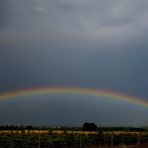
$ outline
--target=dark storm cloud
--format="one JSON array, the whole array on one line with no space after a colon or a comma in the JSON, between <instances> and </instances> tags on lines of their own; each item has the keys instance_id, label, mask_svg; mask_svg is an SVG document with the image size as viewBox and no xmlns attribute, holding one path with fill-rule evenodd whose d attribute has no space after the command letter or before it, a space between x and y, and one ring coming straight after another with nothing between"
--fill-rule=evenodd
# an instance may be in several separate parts
<instances>
[{"instance_id":1,"label":"dark storm cloud","mask_svg":"<svg viewBox=\"0 0 148 148\"><path fill-rule=\"evenodd\" d=\"M125 1L117 0L74 0L30 0L8 0L0 2L0 84L0 92L4 91L35 86L51 86L55 85L66 86L76 86L104 88L126 93L126 94L138 96L147 99L148 96L147 87L148 82L147 77L148 73L147 66L148 61L147 57L148 53L147 33L148 29L148 2L145 0L123 0Z\"/></svg>"},{"instance_id":2,"label":"dark storm cloud","mask_svg":"<svg viewBox=\"0 0 148 148\"><path fill-rule=\"evenodd\" d=\"M13 80L17 83L10 83L17 86L19 81L23 85L26 81L27 85L37 83L38 85L46 83L50 85L50 81L52 83L64 85L83 85L99 87L107 87L131 93L132 94L147 96L146 91L143 95L147 81L145 78L147 74L147 60L145 55L147 55L147 36L146 32L147 28L147 17L148 13L147 9L148 5L147 1L119 1L115 0L111 1L91 1L87 0L73 1L65 0L59 1L55 0L46 1L35 0L29 1L30 0L22 1L15 0L13 1L6 1L2 1L1 18L3 25L0 30L4 32L0 35L1 51L1 66L2 72L1 77L2 87L6 86L9 87L9 82ZM138 86L135 89L135 83L141 84ZM25 72L27 77L23 77ZM142 89L138 89L141 85Z\"/></svg>"}]
</instances>

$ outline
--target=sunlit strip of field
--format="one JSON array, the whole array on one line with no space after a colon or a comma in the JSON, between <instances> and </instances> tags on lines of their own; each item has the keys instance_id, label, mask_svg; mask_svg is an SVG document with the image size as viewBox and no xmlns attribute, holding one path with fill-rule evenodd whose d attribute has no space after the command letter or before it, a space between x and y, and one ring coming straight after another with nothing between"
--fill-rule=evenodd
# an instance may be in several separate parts
<instances>
[{"instance_id":1,"label":"sunlit strip of field","mask_svg":"<svg viewBox=\"0 0 148 148\"><path fill-rule=\"evenodd\" d=\"M123 135L121 134L126 135L148 135L148 132L142 132L128 131L104 131L103 134L106 135Z\"/></svg>"},{"instance_id":2,"label":"sunlit strip of field","mask_svg":"<svg viewBox=\"0 0 148 148\"><path fill-rule=\"evenodd\" d=\"M67 130L69 131L57 130L50 131L48 130L2 130L1 129L0 134L50 134L48 133L53 134L74 134L89 135L95 135L98 133L93 131L88 132L90 131L71 131Z\"/></svg>"},{"instance_id":3,"label":"sunlit strip of field","mask_svg":"<svg viewBox=\"0 0 148 148\"><path fill-rule=\"evenodd\" d=\"M63 133L71 134L75 134L88 135L96 135L97 133L98 132L92 131L68 131L70 130L66 131L64 131L60 130L62 131L56 130L52 131L53 134L65 134Z\"/></svg>"},{"instance_id":4,"label":"sunlit strip of field","mask_svg":"<svg viewBox=\"0 0 148 148\"><path fill-rule=\"evenodd\" d=\"M2 130L1 129L0 134L49 134L49 131L47 130Z\"/></svg>"},{"instance_id":5,"label":"sunlit strip of field","mask_svg":"<svg viewBox=\"0 0 148 148\"><path fill-rule=\"evenodd\" d=\"M95 135L100 133L101 132L89 131L74 131L66 130L68 131L60 130L51 130L53 131L47 130L0 130L0 134L60 134L58 135L63 134L72 134L87 135ZM121 134L128 135L148 135L148 132L141 132L125 131L103 131L102 134L105 135L123 135Z\"/></svg>"}]
</instances>

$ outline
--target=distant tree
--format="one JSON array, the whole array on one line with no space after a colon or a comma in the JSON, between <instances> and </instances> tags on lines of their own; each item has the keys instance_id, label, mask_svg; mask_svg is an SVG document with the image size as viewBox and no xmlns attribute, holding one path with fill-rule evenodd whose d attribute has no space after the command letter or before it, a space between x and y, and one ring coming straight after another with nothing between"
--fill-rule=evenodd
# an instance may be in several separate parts
<instances>
[{"instance_id":1,"label":"distant tree","mask_svg":"<svg viewBox=\"0 0 148 148\"><path fill-rule=\"evenodd\" d=\"M97 129L97 125L95 123L91 123L85 122L83 125L82 129L85 131L96 131Z\"/></svg>"},{"instance_id":2,"label":"distant tree","mask_svg":"<svg viewBox=\"0 0 148 148\"><path fill-rule=\"evenodd\" d=\"M15 128L15 126L11 125L9 126L9 130L14 130Z\"/></svg>"},{"instance_id":3,"label":"distant tree","mask_svg":"<svg viewBox=\"0 0 148 148\"><path fill-rule=\"evenodd\" d=\"M27 124L26 129L31 130L34 128L30 125L28 125Z\"/></svg>"}]
</instances>

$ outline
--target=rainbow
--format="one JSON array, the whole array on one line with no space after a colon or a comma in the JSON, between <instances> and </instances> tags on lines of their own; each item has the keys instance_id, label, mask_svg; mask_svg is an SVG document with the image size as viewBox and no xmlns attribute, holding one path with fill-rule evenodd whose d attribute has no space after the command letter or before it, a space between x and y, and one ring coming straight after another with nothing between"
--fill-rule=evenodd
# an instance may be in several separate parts
<instances>
[{"instance_id":1,"label":"rainbow","mask_svg":"<svg viewBox=\"0 0 148 148\"><path fill-rule=\"evenodd\" d=\"M47 94L77 94L93 96L98 96L107 97L108 99L124 101L125 102L142 106L147 108L148 106L148 101L145 100L141 98L130 96L114 92L106 90L91 88L73 87L44 87L40 88L34 88L19 90L14 91L10 92L0 93L0 100L10 99L12 98L24 96L31 96Z\"/></svg>"}]
</instances>

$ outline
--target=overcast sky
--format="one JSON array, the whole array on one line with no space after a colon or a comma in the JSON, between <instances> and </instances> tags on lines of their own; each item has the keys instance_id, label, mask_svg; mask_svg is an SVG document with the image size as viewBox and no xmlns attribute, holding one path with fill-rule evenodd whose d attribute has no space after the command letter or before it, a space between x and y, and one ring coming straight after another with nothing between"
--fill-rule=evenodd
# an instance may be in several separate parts
<instances>
[{"instance_id":1,"label":"overcast sky","mask_svg":"<svg viewBox=\"0 0 148 148\"><path fill-rule=\"evenodd\" d=\"M1 0L0 3L0 93L17 89L42 86L73 86L86 87L101 88L119 92L129 95L141 97L148 101L148 57L148 32L148 0L70 0ZM0 107L1 118L0 123L19 123L56 124L73 124L74 120L67 121L63 104L71 105L75 98L78 102L74 102L75 107L77 103L82 104L94 100L89 98L86 102L82 98L70 96L74 99L69 103L65 96L60 96L64 103L61 105L57 98L50 96L47 102L46 97L42 101L39 99L34 108L32 104L30 111L25 108L34 101L31 97L28 101L25 97L22 102L12 101L1 102ZM115 102L106 108L110 108L110 112L103 109L95 110L94 104L91 106L94 122L100 122L103 124L109 124L120 123L136 124L148 123L148 110L135 107L132 111L125 105L120 108ZM59 117L60 115L57 110L52 114L55 118L48 120L44 120L42 112L37 111L41 102L43 107L39 109L45 114L52 113L48 106L52 101L52 106L57 105L60 107L63 114L62 121ZM87 105L84 114L80 115L81 107L71 112L76 116L75 123L82 123L82 119L91 121L91 115L85 116L90 110ZM17 108L20 112L20 116L27 117L18 121L19 116L15 111L5 110L5 108L11 108L15 110ZM124 115L122 123L116 119ZM116 118L109 118L110 115L116 113ZM34 118L28 118L29 112ZM98 102L99 107L101 107L99 100ZM37 123L39 117L41 121ZM22 106L20 109L18 106Z\"/></svg>"}]
</instances>

